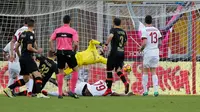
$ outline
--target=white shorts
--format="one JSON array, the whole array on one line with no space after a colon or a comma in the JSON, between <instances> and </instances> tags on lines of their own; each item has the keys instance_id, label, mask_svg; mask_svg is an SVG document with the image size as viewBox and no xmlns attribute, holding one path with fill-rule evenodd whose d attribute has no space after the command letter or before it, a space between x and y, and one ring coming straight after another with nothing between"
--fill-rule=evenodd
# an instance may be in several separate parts
<instances>
[{"instance_id":1,"label":"white shorts","mask_svg":"<svg viewBox=\"0 0 200 112\"><path fill-rule=\"evenodd\" d=\"M146 68L154 68L158 67L159 61L159 56L150 56L148 57L144 57L143 62L143 67Z\"/></svg>"},{"instance_id":2,"label":"white shorts","mask_svg":"<svg viewBox=\"0 0 200 112\"><path fill-rule=\"evenodd\" d=\"M14 62L16 61L13 62L9 62L8 65L9 77L11 78L15 78L19 75L21 68L20 70L20 66L19 62Z\"/></svg>"}]
</instances>

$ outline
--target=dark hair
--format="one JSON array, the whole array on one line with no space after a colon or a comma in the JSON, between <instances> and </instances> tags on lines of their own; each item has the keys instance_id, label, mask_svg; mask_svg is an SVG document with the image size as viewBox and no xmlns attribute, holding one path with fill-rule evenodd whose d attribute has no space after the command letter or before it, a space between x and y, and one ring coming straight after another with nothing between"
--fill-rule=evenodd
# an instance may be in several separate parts
<instances>
[{"instance_id":1,"label":"dark hair","mask_svg":"<svg viewBox=\"0 0 200 112\"><path fill-rule=\"evenodd\" d=\"M24 20L24 24L28 24L28 21L31 19L29 17L25 17Z\"/></svg>"},{"instance_id":2,"label":"dark hair","mask_svg":"<svg viewBox=\"0 0 200 112\"><path fill-rule=\"evenodd\" d=\"M116 26L120 26L121 24L121 19L117 18L114 19L114 23Z\"/></svg>"},{"instance_id":3,"label":"dark hair","mask_svg":"<svg viewBox=\"0 0 200 112\"><path fill-rule=\"evenodd\" d=\"M151 15L147 15L145 18L145 23L148 24L152 24L152 16Z\"/></svg>"},{"instance_id":4,"label":"dark hair","mask_svg":"<svg viewBox=\"0 0 200 112\"><path fill-rule=\"evenodd\" d=\"M63 23L65 24L69 24L71 20L71 17L69 15L65 15L63 18Z\"/></svg>"},{"instance_id":5,"label":"dark hair","mask_svg":"<svg viewBox=\"0 0 200 112\"><path fill-rule=\"evenodd\" d=\"M30 19L27 23L28 27L34 27L34 23L36 22L32 19Z\"/></svg>"}]
</instances>

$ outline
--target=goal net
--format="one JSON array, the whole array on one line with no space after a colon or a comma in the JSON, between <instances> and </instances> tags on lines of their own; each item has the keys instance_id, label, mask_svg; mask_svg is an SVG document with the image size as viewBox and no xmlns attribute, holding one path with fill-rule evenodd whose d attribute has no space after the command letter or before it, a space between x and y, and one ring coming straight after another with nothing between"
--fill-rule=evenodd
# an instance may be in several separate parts
<instances>
[{"instance_id":1,"label":"goal net","mask_svg":"<svg viewBox=\"0 0 200 112\"><path fill-rule=\"evenodd\" d=\"M200 33L200 12L199 14L200 6L200 2L176 2L172 1L168 2L161 1L147 1L147 0L135 2L135 0L126 0L122 1L114 0L33 0L0 0L0 45L2 50L8 42L12 39L15 31L19 28L23 26L23 19L26 17L32 17L36 22L35 33L39 47L44 49L43 55L45 55L49 48L48 41L53 30L63 24L62 21L64 15L69 14L72 19L71 26L78 31L80 41L78 51L82 51L86 49L90 40L95 39L101 42L105 42L112 26L112 21L114 17L118 17L122 19L122 27L127 32L128 40L125 50L125 64L128 64L132 66L132 71L124 74L130 83L130 90L136 94L140 94L143 92L142 81L142 57L138 51L138 49L141 44L140 32L144 25L144 17L147 15L152 15L153 19L153 25L159 29L162 33L163 40L162 41L162 45L160 49L160 63L156 71L159 81L159 93L166 95L175 95L196 94L200 94L200 74L199 76L200 65L199 61L200 52L199 48L200 38L199 31ZM95 64L81 67L79 73L79 79L87 82L91 84L99 80L106 80L106 72L105 65L101 64ZM4 87L5 88L8 82L7 59L6 61L1 54L0 60L1 58L0 85L0 93ZM124 86L119 77L115 73L114 76L113 91L122 92L124 91ZM149 80L148 87L151 95L153 91L151 75L149 72ZM50 83L44 88L53 91L57 90L56 86ZM68 76L66 79L70 79Z\"/></svg>"}]
</instances>

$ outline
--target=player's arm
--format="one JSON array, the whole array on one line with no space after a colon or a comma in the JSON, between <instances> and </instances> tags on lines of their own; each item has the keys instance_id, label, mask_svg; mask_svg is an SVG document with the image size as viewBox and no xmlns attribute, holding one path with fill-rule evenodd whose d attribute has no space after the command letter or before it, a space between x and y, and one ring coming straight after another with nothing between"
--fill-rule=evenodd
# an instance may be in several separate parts
<instances>
[{"instance_id":1,"label":"player's arm","mask_svg":"<svg viewBox=\"0 0 200 112\"><path fill-rule=\"evenodd\" d=\"M146 30L142 30L142 37L141 35L142 40L142 44L140 50L140 52L142 52L146 46L147 40L147 34Z\"/></svg>"},{"instance_id":2,"label":"player's arm","mask_svg":"<svg viewBox=\"0 0 200 112\"><path fill-rule=\"evenodd\" d=\"M34 47L36 49L38 49L38 46L36 41L35 40Z\"/></svg>"},{"instance_id":3,"label":"player's arm","mask_svg":"<svg viewBox=\"0 0 200 112\"><path fill-rule=\"evenodd\" d=\"M79 39L77 31L74 31L73 38L73 43L74 47L73 45L73 51L75 51L75 53L78 49L78 43Z\"/></svg>"},{"instance_id":4,"label":"player's arm","mask_svg":"<svg viewBox=\"0 0 200 112\"><path fill-rule=\"evenodd\" d=\"M100 42L96 40L92 39L91 41L90 39L90 43L94 45L98 45L102 46L103 44Z\"/></svg>"},{"instance_id":5,"label":"player's arm","mask_svg":"<svg viewBox=\"0 0 200 112\"><path fill-rule=\"evenodd\" d=\"M107 58L105 58L102 56L100 56L100 62L104 64L107 64Z\"/></svg>"},{"instance_id":6,"label":"player's arm","mask_svg":"<svg viewBox=\"0 0 200 112\"><path fill-rule=\"evenodd\" d=\"M163 40L161 33L159 31L158 35L159 39L158 40L158 47L159 49L162 44L162 40Z\"/></svg>"},{"instance_id":7,"label":"player's arm","mask_svg":"<svg viewBox=\"0 0 200 112\"><path fill-rule=\"evenodd\" d=\"M55 52L54 45L53 46L53 41L57 40L56 39L56 29L52 34L49 40L49 44L50 50L51 52Z\"/></svg>"},{"instance_id":8,"label":"player's arm","mask_svg":"<svg viewBox=\"0 0 200 112\"><path fill-rule=\"evenodd\" d=\"M19 49L21 42L17 42L16 47L16 49L15 49L18 56L20 57L21 55Z\"/></svg>"},{"instance_id":9,"label":"player's arm","mask_svg":"<svg viewBox=\"0 0 200 112\"><path fill-rule=\"evenodd\" d=\"M3 52L3 58L6 60L8 60L7 53L9 53L9 48L10 44L9 43L4 47Z\"/></svg>"},{"instance_id":10,"label":"player's arm","mask_svg":"<svg viewBox=\"0 0 200 112\"><path fill-rule=\"evenodd\" d=\"M110 33L108 37L107 36L107 40L105 44L107 46L111 41L114 35L113 33Z\"/></svg>"},{"instance_id":11,"label":"player's arm","mask_svg":"<svg viewBox=\"0 0 200 112\"><path fill-rule=\"evenodd\" d=\"M13 52L14 48L14 45L17 40L17 37L15 35L14 37L10 42L10 54L11 52L10 56L10 60L13 61L14 59L14 50Z\"/></svg>"}]
</instances>

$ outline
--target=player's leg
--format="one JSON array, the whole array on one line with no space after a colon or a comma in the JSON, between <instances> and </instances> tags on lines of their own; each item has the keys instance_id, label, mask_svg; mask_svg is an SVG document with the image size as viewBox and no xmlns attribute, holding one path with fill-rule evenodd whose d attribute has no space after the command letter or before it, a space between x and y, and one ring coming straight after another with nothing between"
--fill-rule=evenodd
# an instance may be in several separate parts
<instances>
[{"instance_id":1,"label":"player's leg","mask_svg":"<svg viewBox=\"0 0 200 112\"><path fill-rule=\"evenodd\" d=\"M151 62L150 67L150 72L151 70L153 84L154 90L154 96L158 96L158 77L156 73L156 68L158 65L159 61L159 57L158 56L156 57L153 56L150 61Z\"/></svg>"},{"instance_id":2,"label":"player's leg","mask_svg":"<svg viewBox=\"0 0 200 112\"><path fill-rule=\"evenodd\" d=\"M29 81L25 84L27 88L27 96L30 97L31 97L34 83L32 76L30 76L29 79ZM17 79L23 79L23 76L21 76Z\"/></svg>"},{"instance_id":3,"label":"player's leg","mask_svg":"<svg viewBox=\"0 0 200 112\"><path fill-rule=\"evenodd\" d=\"M31 97L34 83L32 76L26 84L27 90L27 96L30 97Z\"/></svg>"},{"instance_id":4,"label":"player's leg","mask_svg":"<svg viewBox=\"0 0 200 112\"><path fill-rule=\"evenodd\" d=\"M9 62L8 65L9 78L8 85L9 86L14 83L14 82L16 78L14 71L13 73L11 66L12 68L11 64L13 63Z\"/></svg>"},{"instance_id":5,"label":"player's leg","mask_svg":"<svg viewBox=\"0 0 200 112\"><path fill-rule=\"evenodd\" d=\"M44 95L41 93L42 85L42 77L39 71L35 71L31 73L34 75L35 79L35 90L37 91L35 91L37 95L37 98L49 98L49 97Z\"/></svg>"},{"instance_id":6,"label":"player's leg","mask_svg":"<svg viewBox=\"0 0 200 112\"><path fill-rule=\"evenodd\" d=\"M108 55L107 66L106 64L107 68L107 77L106 81L107 85L107 89L103 95L103 96L107 96L107 95L112 93L111 87L112 87L113 80L113 76L112 72L114 68L114 62L113 57L109 56Z\"/></svg>"},{"instance_id":7,"label":"player's leg","mask_svg":"<svg viewBox=\"0 0 200 112\"><path fill-rule=\"evenodd\" d=\"M25 85L26 81L27 83L29 79L29 73L27 72L27 68L29 67L26 66L27 60L23 58L20 58L20 66L21 68L20 75L23 75L23 79L20 79L16 81L16 82L4 89L4 93L9 97L13 97L11 91L13 89L17 87L19 87Z\"/></svg>"},{"instance_id":8,"label":"player's leg","mask_svg":"<svg viewBox=\"0 0 200 112\"><path fill-rule=\"evenodd\" d=\"M158 96L158 78L156 74L156 68L152 68L150 69L152 74L152 78L154 90L154 96Z\"/></svg>"},{"instance_id":9,"label":"player's leg","mask_svg":"<svg viewBox=\"0 0 200 112\"><path fill-rule=\"evenodd\" d=\"M143 62L143 71L142 82L144 93L143 91L143 96L147 96L148 94L147 83L148 85L148 77L149 63L149 58L148 57L144 57Z\"/></svg>"},{"instance_id":10,"label":"player's leg","mask_svg":"<svg viewBox=\"0 0 200 112\"><path fill-rule=\"evenodd\" d=\"M8 69L9 74L9 78L8 85L9 86L13 84L16 78L15 75L15 73Z\"/></svg>"},{"instance_id":11,"label":"player's leg","mask_svg":"<svg viewBox=\"0 0 200 112\"><path fill-rule=\"evenodd\" d=\"M20 79L16 81L16 82L9 86L7 86L9 87L4 89L4 93L9 97L13 97L12 92L11 94L11 90L12 90L17 87L21 87L21 86L25 85L26 81L27 83L29 79L29 75L23 75L23 79Z\"/></svg>"},{"instance_id":12,"label":"player's leg","mask_svg":"<svg viewBox=\"0 0 200 112\"><path fill-rule=\"evenodd\" d=\"M72 92L72 96L74 96L74 98L78 98L78 97L75 93L75 89L78 79L78 64L74 53L72 53L70 58L69 59L68 61L67 59L67 63L70 68L73 68L72 76L70 82L70 91Z\"/></svg>"},{"instance_id":13,"label":"player's leg","mask_svg":"<svg viewBox=\"0 0 200 112\"><path fill-rule=\"evenodd\" d=\"M124 74L122 72L122 68L124 64L124 54L122 51L121 53L119 52L120 53L117 59L119 60L116 62L115 69L117 73L117 74L120 78L123 83L124 83L125 89L125 93L126 95L129 91L129 84L126 79Z\"/></svg>"},{"instance_id":14,"label":"player's leg","mask_svg":"<svg viewBox=\"0 0 200 112\"><path fill-rule=\"evenodd\" d=\"M65 63L66 63L65 55L62 54L64 53L57 52L57 58L58 68L59 72L56 77L57 77L58 88L58 92L59 94L58 98L62 98L62 90L63 86L64 74Z\"/></svg>"},{"instance_id":15,"label":"player's leg","mask_svg":"<svg viewBox=\"0 0 200 112\"><path fill-rule=\"evenodd\" d=\"M35 79L34 81L36 82L34 82L35 84L34 83L36 90L37 98L50 98L46 96L41 93L42 81L42 76L40 72L39 73L38 68L36 62L31 58L28 59L29 65L29 67L27 69L28 73L31 73Z\"/></svg>"}]
</instances>

